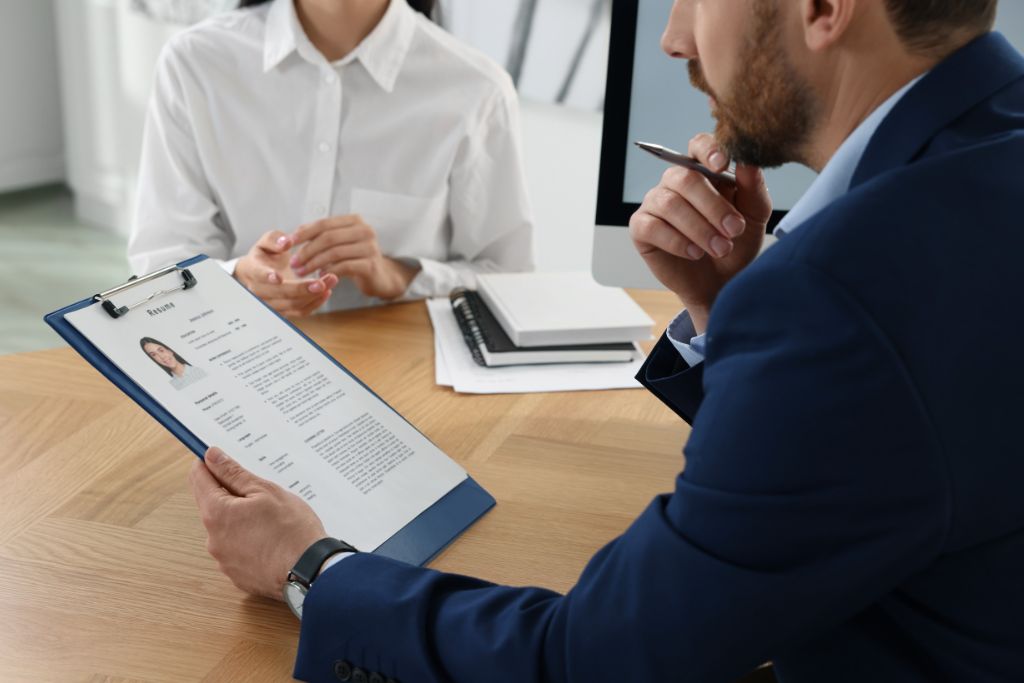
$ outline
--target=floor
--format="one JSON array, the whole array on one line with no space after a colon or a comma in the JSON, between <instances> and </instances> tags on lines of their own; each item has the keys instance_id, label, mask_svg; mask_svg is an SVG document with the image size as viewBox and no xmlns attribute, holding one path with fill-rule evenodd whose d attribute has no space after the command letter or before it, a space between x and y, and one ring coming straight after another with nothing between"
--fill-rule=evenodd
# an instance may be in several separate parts
<instances>
[{"instance_id":1,"label":"floor","mask_svg":"<svg viewBox=\"0 0 1024 683\"><path fill-rule=\"evenodd\" d=\"M125 253L126 239L112 232L84 225L75 220L71 195L63 186L53 186L0 195L0 252L3 256L3 264L0 268L0 355L63 346L63 342L43 321L44 314L124 281L129 276Z\"/></svg>"}]
</instances>

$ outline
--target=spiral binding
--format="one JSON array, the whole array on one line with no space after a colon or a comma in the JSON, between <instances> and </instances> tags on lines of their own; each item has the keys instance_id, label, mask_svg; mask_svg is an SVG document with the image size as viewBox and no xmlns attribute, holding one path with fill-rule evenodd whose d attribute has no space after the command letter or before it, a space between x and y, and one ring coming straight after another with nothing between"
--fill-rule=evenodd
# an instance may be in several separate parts
<instances>
[{"instance_id":1,"label":"spiral binding","mask_svg":"<svg viewBox=\"0 0 1024 683\"><path fill-rule=\"evenodd\" d=\"M481 349L487 344L480 328L472 305L466 294L467 290L459 287L450 294L450 299L458 324L475 362L482 367L488 367Z\"/></svg>"}]
</instances>

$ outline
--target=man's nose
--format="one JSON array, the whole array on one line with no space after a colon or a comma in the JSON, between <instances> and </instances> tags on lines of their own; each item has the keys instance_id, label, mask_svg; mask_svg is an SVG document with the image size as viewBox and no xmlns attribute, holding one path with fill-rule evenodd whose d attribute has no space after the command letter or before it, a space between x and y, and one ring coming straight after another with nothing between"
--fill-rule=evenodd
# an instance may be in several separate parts
<instances>
[{"instance_id":1,"label":"man's nose","mask_svg":"<svg viewBox=\"0 0 1024 683\"><path fill-rule=\"evenodd\" d=\"M688 60L697 58L696 46L693 34L693 4L692 0L675 0L669 16L668 22L661 40L661 48L669 57Z\"/></svg>"}]
</instances>

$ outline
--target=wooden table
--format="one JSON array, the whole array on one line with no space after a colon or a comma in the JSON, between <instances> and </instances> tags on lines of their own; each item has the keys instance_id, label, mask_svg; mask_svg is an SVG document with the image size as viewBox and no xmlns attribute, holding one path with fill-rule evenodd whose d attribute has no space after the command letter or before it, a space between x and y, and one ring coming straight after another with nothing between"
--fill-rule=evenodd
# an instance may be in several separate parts
<instances>
[{"instance_id":1,"label":"wooden table","mask_svg":"<svg viewBox=\"0 0 1024 683\"><path fill-rule=\"evenodd\" d=\"M218 572L205 550L205 536L185 480L192 458L174 438L69 349L0 357L0 681L59 681L63 683L113 681L290 681L299 625L283 603L246 597ZM688 428L645 390L490 396L460 395L434 384L432 333L423 303L324 315L299 325L424 432L496 497L498 505L431 564L437 569L471 574L497 582L568 590L593 552L623 531L656 493L672 490ZM667 293L633 293L663 328L679 304Z\"/></svg>"}]
</instances>

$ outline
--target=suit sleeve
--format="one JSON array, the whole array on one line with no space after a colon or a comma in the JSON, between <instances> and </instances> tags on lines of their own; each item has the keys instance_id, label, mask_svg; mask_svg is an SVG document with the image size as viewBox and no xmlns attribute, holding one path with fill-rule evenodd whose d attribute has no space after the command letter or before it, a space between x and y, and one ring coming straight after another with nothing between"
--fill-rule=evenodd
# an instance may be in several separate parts
<instances>
[{"instance_id":1,"label":"suit sleeve","mask_svg":"<svg viewBox=\"0 0 1024 683\"><path fill-rule=\"evenodd\" d=\"M533 681L676 680L682 671L689 682L729 681L854 616L933 560L943 544L950 514L947 472L927 414L897 351L855 300L836 283L808 267L765 265L747 273L723 291L709 325L704 397L686 449L687 465L671 494L656 498L623 535L598 552L566 596L535 588L511 588L409 566L368 555L352 557L322 576L309 593L295 675L309 681L330 681L333 661L344 659L405 681Z\"/></svg>"},{"instance_id":2,"label":"suit sleeve","mask_svg":"<svg viewBox=\"0 0 1024 683\"><path fill-rule=\"evenodd\" d=\"M689 424L693 424L703 397L703 376L704 362L690 367L680 355L665 333L655 346L637 374L636 379L661 401Z\"/></svg>"}]
</instances>

